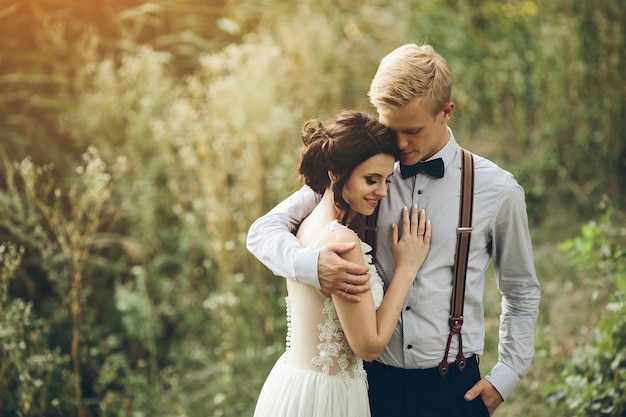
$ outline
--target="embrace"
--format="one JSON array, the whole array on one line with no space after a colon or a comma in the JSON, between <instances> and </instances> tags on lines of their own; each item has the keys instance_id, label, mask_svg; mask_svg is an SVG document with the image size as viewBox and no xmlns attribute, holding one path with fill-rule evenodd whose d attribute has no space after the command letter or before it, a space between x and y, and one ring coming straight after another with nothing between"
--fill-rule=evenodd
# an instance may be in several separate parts
<instances>
[{"instance_id":1,"label":"embrace","mask_svg":"<svg viewBox=\"0 0 626 417\"><path fill-rule=\"evenodd\" d=\"M305 185L251 225L247 241L248 250L277 275L287 278L287 347L267 378L257 402L255 417L300 417L490 416L528 372L534 352L534 337L541 291L535 270L524 191L512 175L489 160L463 150L448 125L456 106L451 100L452 75L447 62L428 45L403 45L383 58L367 93L378 114L378 120L363 112L342 111L328 123L306 122L301 136L304 143L299 168ZM486 270L492 261L498 288L502 296L497 364L482 378L478 358L483 352L485 332L483 297ZM473 181L469 212L471 227L460 227L462 193L467 165ZM471 236L464 263L457 262L459 234ZM462 271L462 281L456 280L456 265Z\"/></svg>"}]
</instances>

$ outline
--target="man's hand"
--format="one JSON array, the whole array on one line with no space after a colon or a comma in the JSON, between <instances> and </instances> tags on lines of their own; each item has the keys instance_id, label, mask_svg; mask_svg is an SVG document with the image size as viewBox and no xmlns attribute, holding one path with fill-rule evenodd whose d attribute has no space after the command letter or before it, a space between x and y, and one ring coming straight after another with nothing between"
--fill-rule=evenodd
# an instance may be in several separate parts
<instances>
[{"instance_id":1,"label":"man's hand","mask_svg":"<svg viewBox=\"0 0 626 417\"><path fill-rule=\"evenodd\" d=\"M488 410L491 416L495 412L496 408L504 401L502 397L492 384L485 379L481 379L469 390L468 390L464 396L464 400L471 401L480 395Z\"/></svg>"},{"instance_id":2,"label":"man's hand","mask_svg":"<svg viewBox=\"0 0 626 417\"><path fill-rule=\"evenodd\" d=\"M354 249L355 243L327 243L320 248L318 263L318 272L321 289L325 294L333 294L341 297L347 301L352 302L358 302L362 299L357 295L371 290L369 282L370 277L369 270L367 266L357 264L344 260L340 255Z\"/></svg>"}]
</instances>

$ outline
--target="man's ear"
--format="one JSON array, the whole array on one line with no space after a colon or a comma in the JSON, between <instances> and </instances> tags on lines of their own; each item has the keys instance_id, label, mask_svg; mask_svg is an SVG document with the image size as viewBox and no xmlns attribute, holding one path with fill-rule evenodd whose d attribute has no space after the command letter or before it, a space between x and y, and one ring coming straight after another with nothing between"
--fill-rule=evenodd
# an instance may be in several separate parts
<instances>
[{"instance_id":1,"label":"man's ear","mask_svg":"<svg viewBox=\"0 0 626 417\"><path fill-rule=\"evenodd\" d=\"M449 102L444 105L444 106L442 110L443 112L442 122L445 123L450 119L454 111L455 107L455 103L453 102Z\"/></svg>"}]
</instances>

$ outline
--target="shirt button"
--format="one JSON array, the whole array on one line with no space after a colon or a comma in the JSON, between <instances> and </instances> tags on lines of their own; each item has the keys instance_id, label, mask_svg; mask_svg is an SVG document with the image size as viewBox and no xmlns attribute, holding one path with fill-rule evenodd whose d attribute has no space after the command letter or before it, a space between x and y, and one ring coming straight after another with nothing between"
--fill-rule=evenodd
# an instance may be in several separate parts
<instances>
[{"instance_id":1,"label":"shirt button","mask_svg":"<svg viewBox=\"0 0 626 417\"><path fill-rule=\"evenodd\" d=\"M406 306L405 309L407 311L411 310L411 307L410 306Z\"/></svg>"},{"instance_id":2,"label":"shirt button","mask_svg":"<svg viewBox=\"0 0 626 417\"><path fill-rule=\"evenodd\" d=\"M416 192L421 195L423 192L421 189Z\"/></svg>"},{"instance_id":3,"label":"shirt button","mask_svg":"<svg viewBox=\"0 0 626 417\"><path fill-rule=\"evenodd\" d=\"M413 346L410 344L408 346L407 344L407 349L412 349Z\"/></svg>"}]
</instances>

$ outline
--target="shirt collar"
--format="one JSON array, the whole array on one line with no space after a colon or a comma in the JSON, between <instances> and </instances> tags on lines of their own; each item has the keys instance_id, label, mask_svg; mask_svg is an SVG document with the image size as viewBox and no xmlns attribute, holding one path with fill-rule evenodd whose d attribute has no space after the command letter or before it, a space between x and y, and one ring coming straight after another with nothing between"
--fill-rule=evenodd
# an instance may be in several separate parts
<instances>
[{"instance_id":1,"label":"shirt collar","mask_svg":"<svg viewBox=\"0 0 626 417\"><path fill-rule=\"evenodd\" d=\"M442 158L444 165L444 173L451 166L457 154L458 145L451 129L447 127L449 133L449 137L448 141L445 146L425 161L427 161L438 158ZM401 162L397 161L395 167L399 177L401 177L400 170L400 163Z\"/></svg>"}]
</instances>

